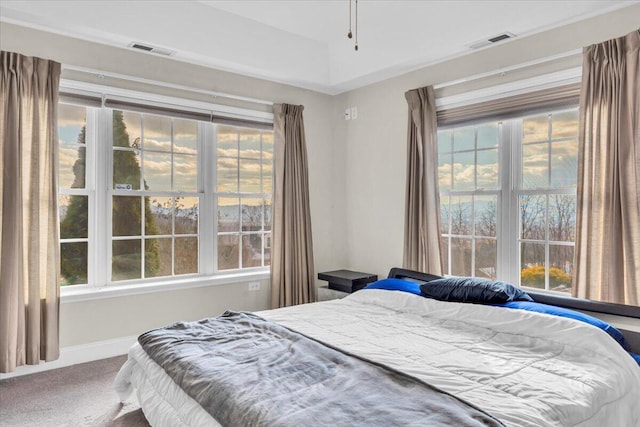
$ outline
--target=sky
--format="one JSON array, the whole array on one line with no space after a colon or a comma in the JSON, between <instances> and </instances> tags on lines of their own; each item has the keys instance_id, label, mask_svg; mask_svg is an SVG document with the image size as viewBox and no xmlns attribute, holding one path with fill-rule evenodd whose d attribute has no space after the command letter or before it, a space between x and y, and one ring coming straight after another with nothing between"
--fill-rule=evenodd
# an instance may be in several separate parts
<instances>
[{"instance_id":1,"label":"sky","mask_svg":"<svg viewBox=\"0 0 640 427\"><path fill-rule=\"evenodd\" d=\"M198 163L197 158L197 125L195 121L131 112L123 112L124 119L130 139L130 144L142 148L137 154L138 161L143 164L144 179L150 191L176 191L197 192ZM218 139L217 192L231 192L270 193L272 181L273 135L258 130L219 125L217 131ZM74 180L73 166L79 154L84 155L83 146L78 144L78 136L85 122L85 108L61 104L59 112L59 142L60 188L69 188Z\"/></svg>"}]
</instances>

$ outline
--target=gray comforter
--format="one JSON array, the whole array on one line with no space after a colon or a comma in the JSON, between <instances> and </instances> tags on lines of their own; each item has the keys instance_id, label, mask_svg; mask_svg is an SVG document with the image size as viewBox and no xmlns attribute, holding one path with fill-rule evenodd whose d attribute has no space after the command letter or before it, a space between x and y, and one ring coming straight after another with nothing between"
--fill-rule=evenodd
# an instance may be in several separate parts
<instances>
[{"instance_id":1,"label":"gray comforter","mask_svg":"<svg viewBox=\"0 0 640 427\"><path fill-rule=\"evenodd\" d=\"M227 312L221 316L193 322L183 322L147 332L139 337L139 342L148 355L191 397L224 426L496 426L503 426L498 420L476 408L415 378L327 346L277 324L248 313Z\"/></svg>"}]
</instances>

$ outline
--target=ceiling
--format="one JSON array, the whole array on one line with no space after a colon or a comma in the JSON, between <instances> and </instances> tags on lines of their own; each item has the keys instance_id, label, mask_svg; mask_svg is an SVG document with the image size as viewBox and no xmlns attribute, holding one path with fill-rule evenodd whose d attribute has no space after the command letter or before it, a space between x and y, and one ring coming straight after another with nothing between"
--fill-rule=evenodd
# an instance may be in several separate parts
<instances>
[{"instance_id":1,"label":"ceiling","mask_svg":"<svg viewBox=\"0 0 640 427\"><path fill-rule=\"evenodd\" d=\"M416 68L473 52L470 45L505 32L522 37L634 4L639 1L606 0L568 1L478 1L391 1L359 0L358 5L358 28L359 50L354 51L354 42L346 37L349 26L349 4L348 0L302 1L237 0L127 1L21 1L3 0L0 4L0 20L124 48L134 41L174 51L173 59L280 82L332 94L336 94L407 72ZM351 13L355 16L355 2Z\"/></svg>"}]
</instances>

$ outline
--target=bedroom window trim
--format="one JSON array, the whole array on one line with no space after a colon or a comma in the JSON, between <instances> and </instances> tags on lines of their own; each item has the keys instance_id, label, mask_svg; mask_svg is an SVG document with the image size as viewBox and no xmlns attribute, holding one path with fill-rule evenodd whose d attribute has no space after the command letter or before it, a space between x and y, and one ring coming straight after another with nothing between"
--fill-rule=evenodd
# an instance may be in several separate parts
<instances>
[{"instance_id":1,"label":"bedroom window trim","mask_svg":"<svg viewBox=\"0 0 640 427\"><path fill-rule=\"evenodd\" d=\"M216 200L217 148L215 143L217 124L264 129L272 128L273 114L262 111L213 104L67 80L62 80L60 103L80 106L86 110L86 120L85 189L58 189L58 195L88 195L89 215L87 238L65 239L60 242L87 241L87 284L61 286L62 303L127 295L239 283L269 279L270 266L265 266L217 271L217 211ZM199 171L196 191L180 192L179 196L198 196L199 202L198 240L198 273L116 281L112 282L112 242L126 236L112 236L112 196L124 195L142 198L149 196L177 196L175 191L118 190L113 188L113 139L112 116L117 108L104 106L109 99L124 99L125 96L136 101L138 107L126 111L140 111L145 104L149 106L148 114L163 115L180 119L197 120L197 160ZM171 111L186 111L183 117L170 116ZM134 237L144 240L144 235ZM172 237L177 236L172 228ZM273 197L262 193L262 197ZM144 260L144 249L141 255Z\"/></svg>"}]
</instances>

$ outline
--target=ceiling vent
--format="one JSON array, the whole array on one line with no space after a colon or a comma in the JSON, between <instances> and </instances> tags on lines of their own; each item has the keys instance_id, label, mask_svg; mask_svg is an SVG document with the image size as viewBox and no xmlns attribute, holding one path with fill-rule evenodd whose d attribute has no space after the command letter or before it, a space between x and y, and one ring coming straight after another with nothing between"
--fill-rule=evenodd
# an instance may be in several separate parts
<instances>
[{"instance_id":1,"label":"ceiling vent","mask_svg":"<svg viewBox=\"0 0 640 427\"><path fill-rule=\"evenodd\" d=\"M172 56L177 52L166 49L141 43L133 42L127 46L131 48L162 55L167 56Z\"/></svg>"},{"instance_id":2,"label":"ceiling vent","mask_svg":"<svg viewBox=\"0 0 640 427\"><path fill-rule=\"evenodd\" d=\"M500 34L493 36L485 40L481 40L468 46L472 49L477 49L491 45L509 39L516 37L516 35L509 32L505 32Z\"/></svg>"}]
</instances>

